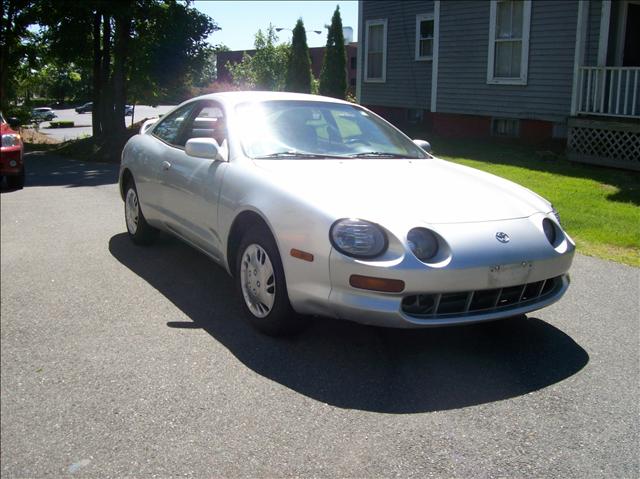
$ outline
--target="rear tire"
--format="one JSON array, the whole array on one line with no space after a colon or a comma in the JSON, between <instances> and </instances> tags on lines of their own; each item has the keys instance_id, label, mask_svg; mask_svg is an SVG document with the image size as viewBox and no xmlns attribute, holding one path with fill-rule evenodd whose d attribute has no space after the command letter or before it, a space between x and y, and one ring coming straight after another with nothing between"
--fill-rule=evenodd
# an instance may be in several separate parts
<instances>
[{"instance_id":1,"label":"rear tire","mask_svg":"<svg viewBox=\"0 0 640 479\"><path fill-rule=\"evenodd\" d=\"M139 199L134 181L130 180L127 184L125 190L125 221L129 238L137 245L149 245L155 240L158 234L158 230L148 224L140 208Z\"/></svg>"},{"instance_id":2,"label":"rear tire","mask_svg":"<svg viewBox=\"0 0 640 479\"><path fill-rule=\"evenodd\" d=\"M273 336L282 336L296 333L304 329L306 323L303 318L296 313L291 306L288 295L285 276L280 256L275 242L269 230L263 226L255 225L243 237L240 244L235 264L235 280L239 299L248 322L256 329L265 334Z\"/></svg>"},{"instance_id":3,"label":"rear tire","mask_svg":"<svg viewBox=\"0 0 640 479\"><path fill-rule=\"evenodd\" d=\"M25 179L25 172L24 167L18 175L6 175L7 180L7 184L9 188L16 189L21 189L24 187Z\"/></svg>"}]
</instances>

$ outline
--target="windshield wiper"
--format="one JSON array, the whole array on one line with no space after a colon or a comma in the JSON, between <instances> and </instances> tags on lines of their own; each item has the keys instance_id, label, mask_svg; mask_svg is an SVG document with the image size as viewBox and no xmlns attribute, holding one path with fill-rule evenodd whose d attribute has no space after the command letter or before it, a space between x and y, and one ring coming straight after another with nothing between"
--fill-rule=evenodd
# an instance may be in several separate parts
<instances>
[{"instance_id":1,"label":"windshield wiper","mask_svg":"<svg viewBox=\"0 0 640 479\"><path fill-rule=\"evenodd\" d=\"M415 157L411 157L404 155L394 153L377 151L371 151L369 152L364 152L347 155L351 158L364 158L368 157L389 158L415 159Z\"/></svg>"},{"instance_id":2,"label":"windshield wiper","mask_svg":"<svg viewBox=\"0 0 640 479\"><path fill-rule=\"evenodd\" d=\"M345 157L341 156L321 154L316 154L303 152L293 151L285 151L281 152L277 152L256 157L253 159L267 159L290 158L317 159L345 159Z\"/></svg>"}]
</instances>

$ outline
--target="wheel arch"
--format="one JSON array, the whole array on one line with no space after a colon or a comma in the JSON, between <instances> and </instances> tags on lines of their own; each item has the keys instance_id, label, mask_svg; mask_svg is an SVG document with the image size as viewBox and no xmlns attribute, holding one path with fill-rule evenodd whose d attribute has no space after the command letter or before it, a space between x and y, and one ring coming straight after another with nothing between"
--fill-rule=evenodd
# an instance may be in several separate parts
<instances>
[{"instance_id":1,"label":"wheel arch","mask_svg":"<svg viewBox=\"0 0 640 479\"><path fill-rule=\"evenodd\" d=\"M119 188L121 197L124 202L125 196L125 190L126 186L129 182L130 181L134 181L133 175L129 168L124 168L122 172L120 177Z\"/></svg>"},{"instance_id":2,"label":"wheel arch","mask_svg":"<svg viewBox=\"0 0 640 479\"><path fill-rule=\"evenodd\" d=\"M264 228L273 238L278 248L278 242L270 226L263 216L254 210L244 210L235 217L232 224L227 237L226 256L227 268L232 277L234 274L234 267L241 239L252 227L258 225Z\"/></svg>"}]
</instances>

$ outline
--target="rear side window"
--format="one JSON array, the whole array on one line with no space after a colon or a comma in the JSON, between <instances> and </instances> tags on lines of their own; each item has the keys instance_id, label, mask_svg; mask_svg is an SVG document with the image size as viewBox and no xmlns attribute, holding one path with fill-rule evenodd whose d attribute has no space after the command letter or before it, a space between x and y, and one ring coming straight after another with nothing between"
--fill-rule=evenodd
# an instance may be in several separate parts
<instances>
[{"instance_id":1,"label":"rear side window","mask_svg":"<svg viewBox=\"0 0 640 479\"><path fill-rule=\"evenodd\" d=\"M190 103L170 114L159 122L152 132L153 135L167 143L177 146L184 146L184 142L181 141L181 135L184 125L195 105L195 103Z\"/></svg>"},{"instance_id":2,"label":"rear side window","mask_svg":"<svg viewBox=\"0 0 640 479\"><path fill-rule=\"evenodd\" d=\"M224 113L221 106L210 101L200 103L200 108L196 109L193 121L185 127L185 143L188 139L195 138L214 138L221 146L226 136L226 130L224 118Z\"/></svg>"}]
</instances>

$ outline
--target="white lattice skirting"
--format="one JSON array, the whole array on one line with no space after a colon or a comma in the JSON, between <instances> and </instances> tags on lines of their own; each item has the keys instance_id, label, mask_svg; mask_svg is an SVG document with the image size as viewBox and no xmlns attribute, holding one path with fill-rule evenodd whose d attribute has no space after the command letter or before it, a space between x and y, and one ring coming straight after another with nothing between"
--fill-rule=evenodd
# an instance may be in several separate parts
<instances>
[{"instance_id":1,"label":"white lattice skirting","mask_svg":"<svg viewBox=\"0 0 640 479\"><path fill-rule=\"evenodd\" d=\"M569 119L568 144L569 158L574 161L586 162L635 170L640 170L640 123L627 123L580 119Z\"/></svg>"}]
</instances>

